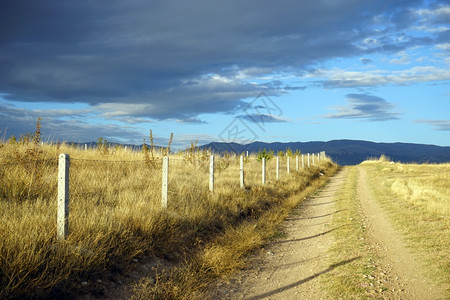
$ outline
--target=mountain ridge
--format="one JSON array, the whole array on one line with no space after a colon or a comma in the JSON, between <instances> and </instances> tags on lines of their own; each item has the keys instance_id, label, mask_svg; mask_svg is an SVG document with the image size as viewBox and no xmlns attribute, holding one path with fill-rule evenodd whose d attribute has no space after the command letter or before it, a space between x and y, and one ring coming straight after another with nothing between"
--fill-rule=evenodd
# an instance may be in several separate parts
<instances>
[{"instance_id":1,"label":"mountain ridge","mask_svg":"<svg viewBox=\"0 0 450 300\"><path fill-rule=\"evenodd\" d=\"M200 146L201 149L209 149L220 153L227 152L242 153L248 151L252 153L261 151L263 149L277 151L285 151L288 147L293 151L299 150L303 153L315 153L323 151L336 162L341 165L356 165L369 158L378 157L384 154L394 161L405 163L439 163L450 162L450 147L426 144L406 143L401 142L389 143L372 142L361 140L350 140L344 139L342 140L299 142L277 142L267 143L258 141L248 144L214 142Z\"/></svg>"}]
</instances>

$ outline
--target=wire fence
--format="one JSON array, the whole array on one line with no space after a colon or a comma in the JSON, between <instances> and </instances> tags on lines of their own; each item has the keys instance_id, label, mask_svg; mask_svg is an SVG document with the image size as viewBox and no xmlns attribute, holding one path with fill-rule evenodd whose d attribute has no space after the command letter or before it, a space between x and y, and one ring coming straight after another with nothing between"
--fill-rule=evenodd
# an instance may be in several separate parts
<instances>
[{"instance_id":1,"label":"wire fence","mask_svg":"<svg viewBox=\"0 0 450 300\"><path fill-rule=\"evenodd\" d=\"M135 205L144 205L156 210L168 207L172 210L181 213L194 209L189 205L200 198L208 198L208 194L215 193L224 190L232 190L275 182L290 173L312 165L325 157L325 153L315 154L315 162L312 155L289 157L274 157L270 159L234 155L212 156L201 155L195 156L183 155L167 157L167 165L162 164L165 158L148 156L143 159L95 159L74 157L69 159L69 155L61 154L59 158L34 159L27 157L21 157L8 161L0 161L0 201L21 201L42 199L48 201L58 196L58 236L64 239L68 231L69 198L71 208L81 213L89 214L93 206L105 210L113 210L119 207L127 207ZM62 155L66 162L62 164Z\"/></svg>"},{"instance_id":2,"label":"wire fence","mask_svg":"<svg viewBox=\"0 0 450 300\"><path fill-rule=\"evenodd\" d=\"M145 178L147 176L137 176L142 173L150 176L161 171L163 157L154 157L149 160L143 159L136 160L116 159L93 159L70 157L70 177L79 180L73 181L80 185L82 179L90 179L85 181L91 181L96 178L111 183L115 181L119 182L124 177L130 176L134 178L139 177ZM205 157L170 156L171 171L169 175L169 181L183 181L187 182L194 181L194 177L203 177L203 186L208 187L209 156ZM21 159L11 161L0 161L0 173L5 177L13 178L15 173L21 170L30 175L45 173L47 177L56 174L58 158L38 159ZM307 154L309 164L305 164L303 155L295 157L276 157L266 160L266 180L270 182L279 178L285 174L312 165L311 156ZM216 183L234 181L238 183L240 163L240 156L215 156L215 162L214 167ZM247 184L255 184L260 181L256 179L261 176L261 161L244 156L244 161L246 180ZM144 179L142 185L147 184ZM171 189L171 193L176 192Z\"/></svg>"}]
</instances>

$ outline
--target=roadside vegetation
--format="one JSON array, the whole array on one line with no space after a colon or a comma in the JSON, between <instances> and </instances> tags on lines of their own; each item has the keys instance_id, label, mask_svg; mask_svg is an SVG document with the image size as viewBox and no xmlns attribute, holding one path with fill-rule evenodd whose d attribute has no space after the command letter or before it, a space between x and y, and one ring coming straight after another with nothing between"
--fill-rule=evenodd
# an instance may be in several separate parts
<instances>
[{"instance_id":1,"label":"roadside vegetation","mask_svg":"<svg viewBox=\"0 0 450 300\"><path fill-rule=\"evenodd\" d=\"M156 149L150 133L151 145L138 152L120 147L109 147L106 140L101 140L100 147L86 150L64 144L42 144L40 138L40 121L35 132L19 139L11 139L0 143L0 298L52 298L78 295L82 286L84 292L99 295L95 285L100 279L126 273L133 268L133 262L137 259L154 257L167 262L172 267L156 272L154 277L144 278L134 287L134 299L190 299L203 297L208 283L228 275L245 264L245 257L276 232L278 225L299 202L326 182L327 178L335 173L337 167L328 158L315 166L295 172L295 165L291 165L291 173L275 181L275 161L267 161L267 184L261 185L261 165L254 154L245 160L245 189L239 188L239 156L226 154L216 158L216 173L214 194L208 191L209 154L205 151L200 151L194 143L185 151L170 156L169 196L167 209L161 209L161 156L170 152L170 146ZM69 235L65 241L57 242L56 233L57 157L61 153L70 154L70 200ZM281 160L281 168L286 169L286 158Z\"/></svg>"},{"instance_id":2,"label":"roadside vegetation","mask_svg":"<svg viewBox=\"0 0 450 300\"><path fill-rule=\"evenodd\" d=\"M407 245L415 254L426 262L426 271L430 277L447 289L447 296L450 296L450 234L450 164L403 164L391 162L388 157L383 156L378 159L372 159L364 162L360 165L367 169L370 184L375 197L382 207L388 211L390 218L394 225L406 238ZM379 277L384 271L379 268L379 259L372 243L366 232L366 225L357 194L357 181L358 167L344 167L348 174L342 189L336 193L336 210L340 212L334 215L331 226L335 242L330 251L329 265L357 258L350 263L342 265L323 276L322 281L327 288L331 298L348 299L360 299L383 298L383 294L386 289Z\"/></svg>"},{"instance_id":3,"label":"roadside vegetation","mask_svg":"<svg viewBox=\"0 0 450 300\"><path fill-rule=\"evenodd\" d=\"M201 248L177 267L162 273L153 280L153 278L145 278L135 286L133 299L203 299L208 298L207 286L215 280L225 279L235 271L245 266L246 258L255 250L261 247L272 237L280 232L280 225L288 216L291 211L308 196L312 194L327 182L328 178L337 171L337 166L327 159L317 166L297 172L292 172L292 174L264 188L257 185L253 186L241 195L245 201L256 201L255 210L239 222L228 223L222 231L217 233L215 237L205 242L205 246ZM232 201L241 194L234 190L235 195L230 197L228 201Z\"/></svg>"},{"instance_id":4,"label":"roadside vegetation","mask_svg":"<svg viewBox=\"0 0 450 300\"><path fill-rule=\"evenodd\" d=\"M403 164L385 161L368 161L362 164L368 169L369 178L375 194L383 207L388 211L396 227L406 236L408 246L426 261L429 276L442 284L447 291L447 295L450 296L450 187L450 164Z\"/></svg>"},{"instance_id":5,"label":"roadside vegetation","mask_svg":"<svg viewBox=\"0 0 450 300\"><path fill-rule=\"evenodd\" d=\"M344 183L342 187L336 194L336 199L335 208L339 213L334 214L331 226L332 232L335 242L329 251L330 253L328 264L334 266L344 261L349 261L350 263L341 265L323 276L322 281L327 288L330 298L339 299L363 299L376 298L378 287L374 275L377 271L376 263L377 257L371 249L371 245L367 238L364 222L364 217L358 200L357 189L357 181L358 169L352 166L344 168L343 172L348 172Z\"/></svg>"}]
</instances>

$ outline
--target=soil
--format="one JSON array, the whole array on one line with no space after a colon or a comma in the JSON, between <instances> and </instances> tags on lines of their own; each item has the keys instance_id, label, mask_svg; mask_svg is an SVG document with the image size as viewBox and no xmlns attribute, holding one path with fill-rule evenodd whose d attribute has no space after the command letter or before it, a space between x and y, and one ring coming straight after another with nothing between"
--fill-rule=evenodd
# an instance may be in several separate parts
<instances>
[{"instance_id":1,"label":"soil","mask_svg":"<svg viewBox=\"0 0 450 300\"><path fill-rule=\"evenodd\" d=\"M213 299L326 299L330 298L321 284L319 277L338 266L329 267L326 263L329 254L328 250L333 243L331 222L333 214L339 213L334 206L336 191L340 189L348 173L349 167L346 167L330 180L326 187L321 190L316 196L308 198L297 208L286 222L285 227L285 236L271 243L250 259L249 266L226 283L222 282L213 287ZM371 246L371 251L375 252L380 259L376 263L377 273L373 279L381 289L378 294L374 294L373 298L386 299L444 299L445 292L423 275L422 263L406 247L402 235L396 231L389 221L387 214L379 205L368 185L366 170L362 167L357 167L359 172L357 187L358 196L364 216L363 224L367 229L367 238Z\"/></svg>"},{"instance_id":2,"label":"soil","mask_svg":"<svg viewBox=\"0 0 450 300\"><path fill-rule=\"evenodd\" d=\"M133 259L133 263L126 270L121 268L120 266L116 266L113 273L107 272L103 275L80 283L80 291L72 298L79 300L111 300L128 299L132 296L133 287L141 281L139 280L146 278L151 281L155 281L156 274L157 270L159 273L174 267L174 263L172 263L167 260L152 256L151 257L142 255L138 258Z\"/></svg>"},{"instance_id":3,"label":"soil","mask_svg":"<svg viewBox=\"0 0 450 300\"><path fill-rule=\"evenodd\" d=\"M255 256L249 264L249 268L231 280L230 285L224 284L216 288L214 298L227 299L322 299L327 296L320 287L319 276L331 270L326 264L328 254L328 250L333 242L330 233L334 230L330 226L333 214L338 213L334 207L335 193L342 185L347 174L347 170L345 169L331 179L327 186L316 195L303 201L286 222L285 237L274 242L263 249L259 255Z\"/></svg>"}]
</instances>

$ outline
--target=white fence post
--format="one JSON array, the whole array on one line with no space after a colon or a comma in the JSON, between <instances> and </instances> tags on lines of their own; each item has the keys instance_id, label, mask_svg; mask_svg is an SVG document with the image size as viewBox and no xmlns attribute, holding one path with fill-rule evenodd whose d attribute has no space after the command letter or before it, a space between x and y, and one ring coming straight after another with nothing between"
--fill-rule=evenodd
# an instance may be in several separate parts
<instances>
[{"instance_id":1,"label":"white fence post","mask_svg":"<svg viewBox=\"0 0 450 300\"><path fill-rule=\"evenodd\" d=\"M278 181L279 177L279 156L277 156L276 159L276 178Z\"/></svg>"},{"instance_id":2,"label":"white fence post","mask_svg":"<svg viewBox=\"0 0 450 300\"><path fill-rule=\"evenodd\" d=\"M85 147L85 151L87 151L87 144L83 145L85 146L84 149Z\"/></svg>"},{"instance_id":3,"label":"white fence post","mask_svg":"<svg viewBox=\"0 0 450 300\"><path fill-rule=\"evenodd\" d=\"M320 163L320 153L317 153L317 162Z\"/></svg>"},{"instance_id":4,"label":"white fence post","mask_svg":"<svg viewBox=\"0 0 450 300\"><path fill-rule=\"evenodd\" d=\"M290 172L290 158L291 157L287 156L287 174L291 173Z\"/></svg>"},{"instance_id":5,"label":"white fence post","mask_svg":"<svg viewBox=\"0 0 450 300\"><path fill-rule=\"evenodd\" d=\"M315 155L316 154L312 153L312 163L314 166L315 162Z\"/></svg>"},{"instance_id":6,"label":"white fence post","mask_svg":"<svg viewBox=\"0 0 450 300\"><path fill-rule=\"evenodd\" d=\"M209 188L210 192L213 192L214 190L214 157L212 154L210 157L210 169L209 184Z\"/></svg>"},{"instance_id":7,"label":"white fence post","mask_svg":"<svg viewBox=\"0 0 450 300\"><path fill-rule=\"evenodd\" d=\"M61 241L61 240L65 240L69 232L69 178L70 158L68 154L59 154L58 171L58 187L57 220L57 239Z\"/></svg>"},{"instance_id":8,"label":"white fence post","mask_svg":"<svg viewBox=\"0 0 450 300\"><path fill-rule=\"evenodd\" d=\"M162 208L167 208L168 204L168 185L169 165L169 157L165 156L163 159L162 178L162 195L161 202Z\"/></svg>"},{"instance_id":9,"label":"white fence post","mask_svg":"<svg viewBox=\"0 0 450 300\"><path fill-rule=\"evenodd\" d=\"M266 162L264 156L262 159L262 183L264 186L266 179L266 171L265 173L266 169L265 171L266 167L265 169Z\"/></svg>"},{"instance_id":10,"label":"white fence post","mask_svg":"<svg viewBox=\"0 0 450 300\"><path fill-rule=\"evenodd\" d=\"M296 155L296 171L300 170L299 169L299 157L300 156Z\"/></svg>"},{"instance_id":11,"label":"white fence post","mask_svg":"<svg viewBox=\"0 0 450 300\"><path fill-rule=\"evenodd\" d=\"M244 182L244 158L242 154L240 157L240 187L243 188L245 187Z\"/></svg>"}]
</instances>

